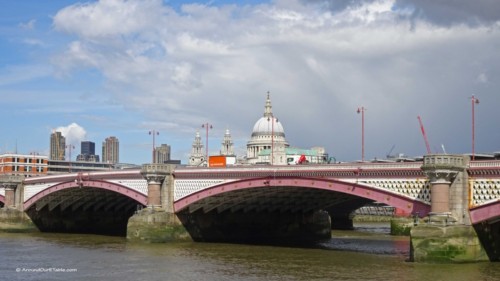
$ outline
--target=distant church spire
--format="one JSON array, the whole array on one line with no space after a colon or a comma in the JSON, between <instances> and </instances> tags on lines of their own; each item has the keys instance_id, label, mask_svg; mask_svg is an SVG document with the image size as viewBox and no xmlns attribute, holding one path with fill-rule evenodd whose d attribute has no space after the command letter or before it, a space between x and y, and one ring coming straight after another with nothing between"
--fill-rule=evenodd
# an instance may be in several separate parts
<instances>
[{"instance_id":1,"label":"distant church spire","mask_svg":"<svg viewBox=\"0 0 500 281\"><path fill-rule=\"evenodd\" d=\"M267 94L267 98L265 108L264 117L269 118L273 116L272 111L272 107L270 97L270 93L268 90Z\"/></svg>"},{"instance_id":2,"label":"distant church spire","mask_svg":"<svg viewBox=\"0 0 500 281\"><path fill-rule=\"evenodd\" d=\"M222 155L234 155L233 145L234 145L232 141L231 135L228 128L226 130L222 144L221 150L220 153Z\"/></svg>"},{"instance_id":3,"label":"distant church spire","mask_svg":"<svg viewBox=\"0 0 500 281\"><path fill-rule=\"evenodd\" d=\"M189 165L196 166L201 165L205 160L203 149L203 145L199 131L196 131L196 133L194 141L193 141L191 153L189 161Z\"/></svg>"}]
</instances>

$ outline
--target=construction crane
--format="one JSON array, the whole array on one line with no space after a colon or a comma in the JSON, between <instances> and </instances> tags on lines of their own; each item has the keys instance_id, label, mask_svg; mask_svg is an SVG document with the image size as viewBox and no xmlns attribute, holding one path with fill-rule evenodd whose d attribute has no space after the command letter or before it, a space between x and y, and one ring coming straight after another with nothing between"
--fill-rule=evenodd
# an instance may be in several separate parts
<instances>
[{"instance_id":1,"label":"construction crane","mask_svg":"<svg viewBox=\"0 0 500 281\"><path fill-rule=\"evenodd\" d=\"M431 150L430 147L425 131L422 121L420 116L417 116L420 126L423 137L426 145L427 153L427 154L431 154Z\"/></svg>"},{"instance_id":2,"label":"construction crane","mask_svg":"<svg viewBox=\"0 0 500 281\"><path fill-rule=\"evenodd\" d=\"M393 157L393 155L391 154L393 151L396 145L394 144L391 148L389 152L386 154L386 158L389 159Z\"/></svg>"}]
</instances>

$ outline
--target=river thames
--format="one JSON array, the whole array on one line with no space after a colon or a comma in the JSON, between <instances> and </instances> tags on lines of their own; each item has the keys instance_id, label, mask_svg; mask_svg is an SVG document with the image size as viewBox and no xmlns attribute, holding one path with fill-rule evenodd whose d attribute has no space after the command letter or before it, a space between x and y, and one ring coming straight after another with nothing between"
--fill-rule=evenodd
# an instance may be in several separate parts
<instances>
[{"instance_id":1,"label":"river thames","mask_svg":"<svg viewBox=\"0 0 500 281\"><path fill-rule=\"evenodd\" d=\"M409 280L455 281L460 280L500 280L500 263L438 264L412 263L407 261L409 253L409 237L389 236L389 227L384 224L357 224L355 231L333 231L333 238L310 248L301 248L190 242L163 244L140 244L127 242L125 238L91 235L39 233L22 234L0 233L0 268L1 280L201 280L207 281L240 280Z\"/></svg>"}]
</instances>

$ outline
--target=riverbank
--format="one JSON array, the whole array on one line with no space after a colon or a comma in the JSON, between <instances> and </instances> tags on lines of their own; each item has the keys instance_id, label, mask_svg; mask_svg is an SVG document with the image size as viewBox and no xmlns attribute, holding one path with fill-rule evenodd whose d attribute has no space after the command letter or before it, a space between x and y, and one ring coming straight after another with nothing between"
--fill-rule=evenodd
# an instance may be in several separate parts
<instances>
[{"instance_id":1,"label":"riverbank","mask_svg":"<svg viewBox=\"0 0 500 281\"><path fill-rule=\"evenodd\" d=\"M367 215L357 215L353 217L353 222L390 222L390 221L395 218L391 216L385 216Z\"/></svg>"},{"instance_id":2,"label":"riverbank","mask_svg":"<svg viewBox=\"0 0 500 281\"><path fill-rule=\"evenodd\" d=\"M358 215L353 218L353 223L360 222L358 223L371 222L385 222L390 224L390 234L396 236L410 236L410 232L414 224L414 219L409 217L397 217L387 216L365 215Z\"/></svg>"},{"instance_id":3,"label":"riverbank","mask_svg":"<svg viewBox=\"0 0 500 281\"><path fill-rule=\"evenodd\" d=\"M26 214L16 209L8 208L0 208L0 232L15 233L23 233L40 232L37 228Z\"/></svg>"}]
</instances>

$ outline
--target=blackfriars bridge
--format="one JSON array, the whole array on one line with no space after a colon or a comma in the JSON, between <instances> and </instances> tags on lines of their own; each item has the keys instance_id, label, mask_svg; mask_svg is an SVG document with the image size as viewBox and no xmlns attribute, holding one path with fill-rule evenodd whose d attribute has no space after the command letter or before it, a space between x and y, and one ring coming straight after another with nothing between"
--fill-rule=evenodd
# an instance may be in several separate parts
<instances>
[{"instance_id":1,"label":"blackfriars bridge","mask_svg":"<svg viewBox=\"0 0 500 281\"><path fill-rule=\"evenodd\" d=\"M499 260L500 246L500 161L469 161L469 157L460 155L436 155L426 155L423 162L367 163L279 166L232 166L224 168L209 168L187 167L164 164L146 164L140 169L103 172L77 173L27 178L15 176L3 176L0 181L0 201L4 208L16 209L26 213L41 231L126 235L128 220L141 209L160 210L174 215L195 241L235 241L285 239L329 237L331 228L351 228L353 211L371 202L383 203L399 209L412 216L426 217L428 223L447 226L456 225L473 227L491 260Z\"/></svg>"}]
</instances>

